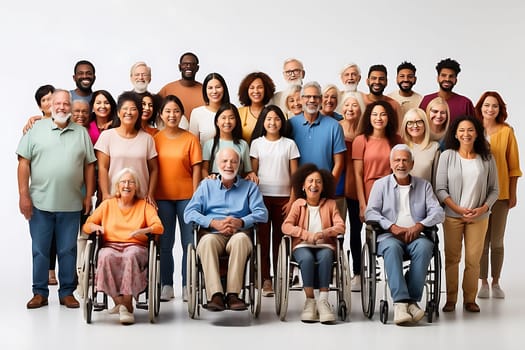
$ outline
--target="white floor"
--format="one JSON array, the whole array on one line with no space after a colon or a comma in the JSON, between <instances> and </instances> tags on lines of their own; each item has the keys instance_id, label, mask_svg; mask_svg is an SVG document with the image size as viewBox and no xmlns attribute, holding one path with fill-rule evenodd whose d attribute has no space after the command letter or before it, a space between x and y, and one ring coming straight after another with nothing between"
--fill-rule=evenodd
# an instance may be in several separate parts
<instances>
[{"instance_id":1,"label":"white floor","mask_svg":"<svg viewBox=\"0 0 525 350\"><path fill-rule=\"evenodd\" d=\"M398 349L402 346L442 349L449 347L456 349L524 349L520 335L525 331L525 289L519 244L508 244L505 269L502 284L507 294L506 300L487 299L478 301L481 308L481 314L472 314L462 311L460 299L456 312L449 314L440 313L440 318L430 325L424 321L416 327L399 327L392 324L392 312L387 325L381 323L377 312L372 321L367 319L361 313L360 293L353 293L351 321L330 326L318 324L303 324L299 318L304 298L302 293L291 292L287 321L281 323L274 313L274 298L263 298L262 310L259 319L253 319L249 312L233 312L211 313L201 309L200 319L195 320L189 319L186 306L180 299L180 287L176 288L177 296L172 302L162 303L158 323L150 325L146 311L136 310L136 324L129 326L121 326L116 317L105 312L94 313L92 324L88 325L83 321L82 310L71 310L59 305L55 286L50 288L49 306L34 310L26 310L25 305L31 296L30 242L23 228L19 228L21 235L14 235L12 246L20 247L17 254L4 249L1 267L3 304L1 309L0 328L0 349L50 349L57 346L75 349L109 349L113 344L133 349L194 346L198 349L235 349L243 347L276 348L291 346L310 349L326 346L338 346L362 348L391 348ZM514 236L513 243L523 242L523 238ZM331 294L331 302L335 303L335 296Z\"/></svg>"}]
</instances>

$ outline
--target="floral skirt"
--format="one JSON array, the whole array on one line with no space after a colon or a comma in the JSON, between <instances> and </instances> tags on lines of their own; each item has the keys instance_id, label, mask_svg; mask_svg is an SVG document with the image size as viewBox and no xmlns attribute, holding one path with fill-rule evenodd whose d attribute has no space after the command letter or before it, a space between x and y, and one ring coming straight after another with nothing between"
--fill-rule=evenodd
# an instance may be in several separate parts
<instances>
[{"instance_id":1,"label":"floral skirt","mask_svg":"<svg viewBox=\"0 0 525 350\"><path fill-rule=\"evenodd\" d=\"M135 298L147 288L147 276L148 250L146 247L132 243L116 243L112 242L107 244L99 250L96 274L96 289L107 294L112 297L123 295L133 295Z\"/></svg>"}]
</instances>

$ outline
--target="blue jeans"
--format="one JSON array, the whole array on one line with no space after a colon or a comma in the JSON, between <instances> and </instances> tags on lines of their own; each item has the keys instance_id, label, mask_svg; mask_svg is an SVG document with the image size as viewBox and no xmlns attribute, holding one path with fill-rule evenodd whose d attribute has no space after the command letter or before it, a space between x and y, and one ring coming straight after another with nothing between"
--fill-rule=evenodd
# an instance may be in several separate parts
<instances>
[{"instance_id":1,"label":"blue jeans","mask_svg":"<svg viewBox=\"0 0 525 350\"><path fill-rule=\"evenodd\" d=\"M429 239L422 237L410 242L408 245L393 237L388 237L379 242L377 249L377 254L383 257L388 283L391 293L392 298L394 302L407 301L420 301L421 299L430 260L433 254L433 249L434 243ZM406 254L410 259L410 266L408 271L404 277L403 272L403 256Z\"/></svg>"},{"instance_id":2,"label":"blue jeans","mask_svg":"<svg viewBox=\"0 0 525 350\"><path fill-rule=\"evenodd\" d=\"M185 209L190 199L186 200L157 200L158 210L158 214L164 227L164 232L160 237L160 278L162 286L166 285L173 286L174 263L173 250L175 239L176 222L178 218L181 235L182 255L182 262L181 266L182 274L182 285L186 287L186 271L187 247L193 240L192 224L186 224L183 217Z\"/></svg>"},{"instance_id":3,"label":"blue jeans","mask_svg":"<svg viewBox=\"0 0 525 350\"><path fill-rule=\"evenodd\" d=\"M303 287L308 287L329 288L332 277L332 264L334 259L333 256L334 252L329 248L319 248L301 247L303 248L298 248L293 251L293 256L299 265L303 282Z\"/></svg>"},{"instance_id":4,"label":"blue jeans","mask_svg":"<svg viewBox=\"0 0 525 350\"><path fill-rule=\"evenodd\" d=\"M33 207L33 215L29 221L30 233L32 240L33 272L33 294L39 294L45 297L49 296L48 281L48 273L50 257L50 250L54 233L56 240L56 245L59 269L58 272L58 278L60 285L58 292L60 299L68 295L72 295L77 286L76 275L76 259L77 237L79 229L80 217L80 211L72 212L53 212L43 211Z\"/></svg>"}]
</instances>

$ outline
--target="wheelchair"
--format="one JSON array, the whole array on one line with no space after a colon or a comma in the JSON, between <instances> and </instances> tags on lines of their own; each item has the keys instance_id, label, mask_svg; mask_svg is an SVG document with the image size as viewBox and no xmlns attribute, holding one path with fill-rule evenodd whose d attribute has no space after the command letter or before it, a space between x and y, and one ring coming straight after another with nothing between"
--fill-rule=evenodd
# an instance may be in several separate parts
<instances>
[{"instance_id":1,"label":"wheelchair","mask_svg":"<svg viewBox=\"0 0 525 350\"><path fill-rule=\"evenodd\" d=\"M287 314L289 293L291 291L302 291L303 287L299 280L299 266L292 256L292 246L291 237L287 236L283 236L279 248L274 290L275 306L275 310L281 321L285 320ZM333 281L330 286L330 291L335 291L337 296L337 315L341 321L345 321L349 318L351 307L351 301L350 270L347 255L344 251L343 246L343 235L337 236L337 245L335 257L333 264Z\"/></svg>"},{"instance_id":2,"label":"wheelchair","mask_svg":"<svg viewBox=\"0 0 525 350\"><path fill-rule=\"evenodd\" d=\"M377 255L377 243L376 236L384 231L376 221L366 221L366 240L363 246L362 251L361 282L361 296L362 310L365 316L370 319L373 317L375 310L377 282L384 282L384 288L383 295L379 305L380 319L383 324L387 324L389 307L387 293L388 286L386 273L382 257ZM426 318L429 323L433 322L434 317L439 318L439 310L441 283L441 254L439 249L438 226L433 226L424 229L423 234L434 243L433 255L430 261L426 277L424 291L426 296L425 310ZM410 261L408 257L404 257L403 269L406 273L410 265Z\"/></svg>"},{"instance_id":3,"label":"wheelchair","mask_svg":"<svg viewBox=\"0 0 525 350\"><path fill-rule=\"evenodd\" d=\"M200 307L207 308L206 288L203 270L200 259L197 254L196 249L197 244L201 235L199 226L194 224L193 228L194 234L194 243L189 244L187 248L187 284L188 296L187 305L190 318L194 319L200 317ZM261 260L261 250L260 245L257 241L257 226L255 225L248 231L253 244L251 253L246 261L243 286L239 297L248 307L253 317L256 318L260 315L261 306L262 278L260 266ZM220 272L224 290L225 289L228 261L228 254L225 253L219 257Z\"/></svg>"},{"instance_id":4,"label":"wheelchair","mask_svg":"<svg viewBox=\"0 0 525 350\"><path fill-rule=\"evenodd\" d=\"M82 305L84 318L86 323L90 324L92 320L92 312L108 309L108 296L104 293L98 292L94 283L99 251L103 244L103 237L94 233L89 235L84 252L84 261L79 275L81 290L83 301ZM158 235L148 234L148 284L145 290L139 296L135 305L137 309L148 310L150 323L156 323L160 309L160 251L158 245Z\"/></svg>"}]
</instances>

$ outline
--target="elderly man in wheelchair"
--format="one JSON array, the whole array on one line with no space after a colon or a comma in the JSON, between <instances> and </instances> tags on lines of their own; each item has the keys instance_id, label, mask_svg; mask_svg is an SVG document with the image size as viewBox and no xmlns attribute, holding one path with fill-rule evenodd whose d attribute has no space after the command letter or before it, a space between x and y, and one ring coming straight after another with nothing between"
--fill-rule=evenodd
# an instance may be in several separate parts
<instances>
[{"instance_id":1,"label":"elderly man in wheelchair","mask_svg":"<svg viewBox=\"0 0 525 350\"><path fill-rule=\"evenodd\" d=\"M262 195L255 183L242 179L237 175L240 161L239 155L233 148L225 148L218 151L217 158L220 175L213 179L206 179L202 181L185 209L184 218L187 223L191 222L200 226L200 239L197 245L197 254L201 260L206 288L207 309L211 311L222 311L227 307L232 310L246 310L246 304L239 297L243 282L246 262L252 250L252 242L248 233L255 223L268 221L268 212L263 201ZM219 256L225 253L229 255L225 298L221 279L219 265Z\"/></svg>"},{"instance_id":2,"label":"elderly man in wheelchair","mask_svg":"<svg viewBox=\"0 0 525 350\"><path fill-rule=\"evenodd\" d=\"M365 214L367 223L376 222L383 232L377 236L377 255L383 257L389 287L394 305L394 323L398 325L414 324L420 321L425 314L418 305L423 293L428 266L433 255L434 243L423 234L424 228L434 226L442 222L444 218L444 212L435 196L431 184L425 180L409 174L414 164L412 152L409 147L401 143L393 147L390 154L390 165L393 173L376 181L373 186ZM403 258L407 256L410 260L410 266L407 274L403 274Z\"/></svg>"}]
</instances>

